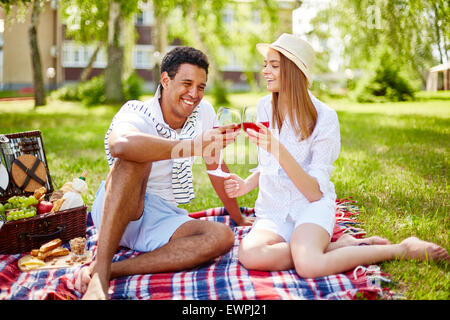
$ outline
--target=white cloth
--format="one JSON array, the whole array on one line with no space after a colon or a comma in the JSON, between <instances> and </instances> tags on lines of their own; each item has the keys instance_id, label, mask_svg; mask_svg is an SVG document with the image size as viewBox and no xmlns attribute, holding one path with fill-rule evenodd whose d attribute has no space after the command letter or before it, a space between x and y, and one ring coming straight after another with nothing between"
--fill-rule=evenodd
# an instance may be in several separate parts
<instances>
[{"instance_id":1,"label":"white cloth","mask_svg":"<svg viewBox=\"0 0 450 320\"><path fill-rule=\"evenodd\" d=\"M174 198L177 204L183 204L188 203L195 198L192 177L191 163L189 158L177 158L173 160L172 173L172 187ZM167 139L181 140L192 139L192 137L195 132L195 128L198 117L198 109L197 107L187 119L180 133L178 135L177 131L171 128L166 124L162 122L158 122L154 116L152 119L159 134Z\"/></svg>"},{"instance_id":2,"label":"white cloth","mask_svg":"<svg viewBox=\"0 0 450 320\"><path fill-rule=\"evenodd\" d=\"M109 135L113 127L125 124L134 126L138 130L144 133L163 137L162 130L158 130L155 123L160 123L163 127L170 128L164 119L159 102L160 94L159 87L153 98L144 102L138 101L129 101L123 106L115 116L105 136L105 150L110 168L116 159L112 157L109 151L108 140ZM151 172L148 181L146 191L156 195L173 204L177 204L172 186L173 182L173 174L174 160L169 159L153 162ZM217 116L211 104L205 100L202 100L195 110L199 111L195 125L194 131L190 133L190 139L194 139L205 131L211 129L217 121ZM184 136L181 129L177 131L175 136L173 128L171 130L172 138L180 138L180 135ZM189 168L193 163L195 158L187 158Z\"/></svg>"},{"instance_id":3,"label":"white cloth","mask_svg":"<svg viewBox=\"0 0 450 320\"><path fill-rule=\"evenodd\" d=\"M318 115L316 126L311 136L307 139L300 141L287 118L284 122L280 134L278 134L278 128L271 129L273 134L278 138L281 143L290 153L302 168L310 175L316 178L323 196L321 200L326 201L331 208L335 207L336 194L333 183L329 180L333 169L332 165L339 155L340 149L340 134L338 118L335 111L310 94L313 103L317 111ZM310 203L296 187L275 158L268 152L260 149L258 158L260 171L258 198L255 203L255 214L259 217L266 217L285 222L289 215L294 221ZM272 128L272 114L271 95L261 98L258 104L258 121L270 121L270 128Z\"/></svg>"}]
</instances>

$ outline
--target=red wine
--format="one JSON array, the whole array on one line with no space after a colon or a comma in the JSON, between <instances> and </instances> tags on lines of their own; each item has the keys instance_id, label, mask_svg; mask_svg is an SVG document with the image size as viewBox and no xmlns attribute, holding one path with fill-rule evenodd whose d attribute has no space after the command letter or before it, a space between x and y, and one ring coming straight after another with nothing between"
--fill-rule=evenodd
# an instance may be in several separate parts
<instances>
[{"instance_id":1,"label":"red wine","mask_svg":"<svg viewBox=\"0 0 450 320\"><path fill-rule=\"evenodd\" d=\"M244 122L243 125L244 131L247 131L249 128L254 130L257 131L261 131L257 125L255 124L257 123L249 122ZM269 122L267 121L265 122L258 122L261 124L267 127L269 127Z\"/></svg>"}]
</instances>

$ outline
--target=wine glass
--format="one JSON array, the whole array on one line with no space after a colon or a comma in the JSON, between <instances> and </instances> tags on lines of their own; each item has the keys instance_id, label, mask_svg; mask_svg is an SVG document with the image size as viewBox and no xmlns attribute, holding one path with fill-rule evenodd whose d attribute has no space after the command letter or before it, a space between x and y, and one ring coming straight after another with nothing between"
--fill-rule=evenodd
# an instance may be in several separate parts
<instances>
[{"instance_id":1,"label":"wine glass","mask_svg":"<svg viewBox=\"0 0 450 320\"><path fill-rule=\"evenodd\" d=\"M217 114L218 118L217 125L213 128L217 128L221 126L232 124L238 124L240 125L233 130L240 130L241 118L240 114L238 111L224 107L220 107ZM223 171L221 167L222 163L223 155L222 149L219 154L219 162L218 167L214 170L207 170L207 173L213 175L226 178L231 174Z\"/></svg>"},{"instance_id":2,"label":"wine glass","mask_svg":"<svg viewBox=\"0 0 450 320\"><path fill-rule=\"evenodd\" d=\"M243 123L242 125L245 132L246 130L246 133L248 129L256 130L255 131L259 132L262 130L255 124L258 122L263 125L267 127L269 127L269 121L267 116L266 114L266 118L262 121L257 121L262 119L258 119L257 107L251 106L246 106L243 110L243 114L242 118ZM253 168L248 171L252 172L255 172L260 170L260 166L259 165L255 168ZM261 148L258 147L258 154L260 160L261 158Z\"/></svg>"}]
</instances>

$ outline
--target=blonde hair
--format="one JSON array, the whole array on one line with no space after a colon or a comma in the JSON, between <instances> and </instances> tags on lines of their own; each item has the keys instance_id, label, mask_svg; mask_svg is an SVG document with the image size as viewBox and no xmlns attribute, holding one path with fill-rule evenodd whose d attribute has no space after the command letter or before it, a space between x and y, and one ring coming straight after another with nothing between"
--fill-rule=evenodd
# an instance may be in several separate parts
<instances>
[{"instance_id":1,"label":"blonde hair","mask_svg":"<svg viewBox=\"0 0 450 320\"><path fill-rule=\"evenodd\" d=\"M282 103L288 106L287 114L289 118L297 136L301 140L307 139L312 133L315 127L317 120L317 111L308 93L307 80L302 71L289 59L280 53L280 91L272 93L272 123L276 123L280 131L284 120L278 105Z\"/></svg>"}]
</instances>

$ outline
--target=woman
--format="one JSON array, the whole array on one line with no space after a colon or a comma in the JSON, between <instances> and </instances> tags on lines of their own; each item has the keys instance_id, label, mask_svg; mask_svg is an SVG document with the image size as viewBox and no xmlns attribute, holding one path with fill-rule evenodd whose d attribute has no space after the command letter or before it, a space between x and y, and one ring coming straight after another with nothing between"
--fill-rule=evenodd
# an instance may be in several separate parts
<instances>
[{"instance_id":1,"label":"woman","mask_svg":"<svg viewBox=\"0 0 450 320\"><path fill-rule=\"evenodd\" d=\"M248 269L272 271L295 268L301 277L318 277L347 271L359 265L373 264L386 260L403 258L436 259L448 260L449 256L446 250L440 246L411 237L398 244L390 244L388 240L376 236L365 239L356 239L347 235L334 242L330 242L335 222L335 208L336 193L330 179L333 162L337 159L340 148L339 124L336 112L310 94L308 88L311 84L311 71L314 61L314 51L307 42L293 35L283 34L272 44L258 44L257 48L265 58L263 74L267 82L267 88L272 94L261 99L258 104L258 121L270 121L269 129L259 124L259 131L247 130L248 138L260 148L258 171L244 180L234 174L225 180L225 188L229 197L241 196L259 186L259 193L255 205L256 220L249 234L243 239L239 249L239 260Z\"/></svg>"}]
</instances>

